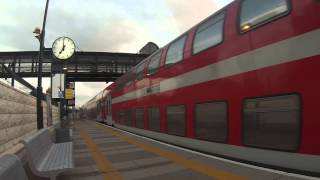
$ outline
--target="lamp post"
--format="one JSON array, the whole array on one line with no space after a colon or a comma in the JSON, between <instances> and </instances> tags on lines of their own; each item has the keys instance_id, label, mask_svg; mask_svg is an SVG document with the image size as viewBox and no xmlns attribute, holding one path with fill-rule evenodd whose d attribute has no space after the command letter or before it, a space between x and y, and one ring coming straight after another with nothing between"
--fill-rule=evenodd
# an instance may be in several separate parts
<instances>
[{"instance_id":1,"label":"lamp post","mask_svg":"<svg viewBox=\"0 0 320 180\"><path fill-rule=\"evenodd\" d=\"M45 33L45 29L46 23L49 0L47 0L46 3L43 22L42 29L42 31L40 35L40 46L38 64L38 77L37 96L37 129L42 129L43 127L43 116L42 97L42 64L44 45Z\"/></svg>"}]
</instances>

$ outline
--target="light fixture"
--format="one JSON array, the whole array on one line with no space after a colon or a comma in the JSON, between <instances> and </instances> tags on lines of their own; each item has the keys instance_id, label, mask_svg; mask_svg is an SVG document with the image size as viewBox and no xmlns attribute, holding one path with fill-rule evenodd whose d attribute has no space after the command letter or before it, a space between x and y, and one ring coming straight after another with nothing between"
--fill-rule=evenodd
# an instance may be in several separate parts
<instances>
[{"instance_id":1,"label":"light fixture","mask_svg":"<svg viewBox=\"0 0 320 180\"><path fill-rule=\"evenodd\" d=\"M242 31L246 31L250 30L251 27L250 24L247 24L243 25L241 29Z\"/></svg>"}]
</instances>

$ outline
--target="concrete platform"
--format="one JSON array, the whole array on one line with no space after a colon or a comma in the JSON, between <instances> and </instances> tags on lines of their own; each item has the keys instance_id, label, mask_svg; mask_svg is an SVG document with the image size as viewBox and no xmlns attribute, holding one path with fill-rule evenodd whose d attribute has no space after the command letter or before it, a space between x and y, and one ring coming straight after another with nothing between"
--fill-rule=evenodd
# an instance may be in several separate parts
<instances>
[{"instance_id":1,"label":"concrete platform","mask_svg":"<svg viewBox=\"0 0 320 180\"><path fill-rule=\"evenodd\" d=\"M191 180L204 180L208 179L231 180L289 180L318 179L309 177L290 174L284 172L271 170L243 164L209 156L168 145L144 138L139 137L92 121L83 121L75 121L73 137L74 147L75 169L58 177L59 180L98 180L102 179L113 180L123 179L132 180L138 179L143 180L162 180L167 179L182 180L186 179Z\"/></svg>"}]
</instances>

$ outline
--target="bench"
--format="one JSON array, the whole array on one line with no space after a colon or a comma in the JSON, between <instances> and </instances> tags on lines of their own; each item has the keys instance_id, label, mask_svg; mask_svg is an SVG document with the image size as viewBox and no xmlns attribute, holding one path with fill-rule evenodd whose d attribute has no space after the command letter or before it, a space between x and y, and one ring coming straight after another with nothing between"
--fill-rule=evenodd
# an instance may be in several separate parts
<instances>
[{"instance_id":1,"label":"bench","mask_svg":"<svg viewBox=\"0 0 320 180\"><path fill-rule=\"evenodd\" d=\"M61 173L71 169L74 167L73 160L73 151L72 142L59 143L57 144L53 143L48 128L43 129L38 131L34 134L22 140L22 142L25 146L28 160L30 168L35 175L42 177L50 178L51 180L55 180L57 176Z\"/></svg>"},{"instance_id":2,"label":"bench","mask_svg":"<svg viewBox=\"0 0 320 180\"><path fill-rule=\"evenodd\" d=\"M16 155L8 154L1 157L0 158L0 179L3 180L28 180L28 179L22 164L18 157Z\"/></svg>"}]
</instances>

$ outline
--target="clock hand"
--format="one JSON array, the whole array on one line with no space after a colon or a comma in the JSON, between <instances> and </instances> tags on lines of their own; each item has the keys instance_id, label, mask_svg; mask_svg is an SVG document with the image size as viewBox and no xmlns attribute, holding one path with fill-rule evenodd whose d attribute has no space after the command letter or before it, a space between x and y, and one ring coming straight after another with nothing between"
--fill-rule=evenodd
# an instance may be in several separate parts
<instances>
[{"instance_id":1,"label":"clock hand","mask_svg":"<svg viewBox=\"0 0 320 180\"><path fill-rule=\"evenodd\" d=\"M65 46L64 42L65 38L63 38L63 46L59 53L60 54L64 51L65 47Z\"/></svg>"},{"instance_id":2,"label":"clock hand","mask_svg":"<svg viewBox=\"0 0 320 180\"><path fill-rule=\"evenodd\" d=\"M65 38L63 38L63 51L65 48L65 44L64 41L65 43Z\"/></svg>"}]
</instances>

